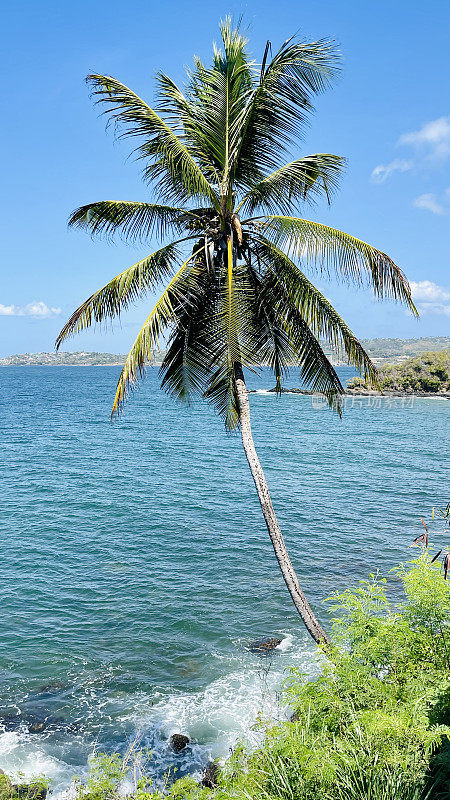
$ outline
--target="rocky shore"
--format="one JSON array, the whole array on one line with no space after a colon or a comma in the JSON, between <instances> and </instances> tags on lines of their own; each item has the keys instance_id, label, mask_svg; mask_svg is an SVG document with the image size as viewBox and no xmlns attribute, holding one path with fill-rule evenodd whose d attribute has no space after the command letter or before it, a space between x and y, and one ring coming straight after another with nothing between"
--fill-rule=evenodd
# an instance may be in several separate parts
<instances>
[{"instance_id":1,"label":"rocky shore","mask_svg":"<svg viewBox=\"0 0 450 800\"><path fill-rule=\"evenodd\" d=\"M397 397L406 398L417 397L450 399L450 391L435 392L419 391L379 390L375 390L360 387L356 388L346 388L343 394L347 396L376 397ZM323 396L319 393L311 390L296 388L289 388L281 387L281 394L298 394L312 396ZM271 393L276 393L278 389L274 388L266 390ZM259 390L253 390L249 389L247 393L258 393Z\"/></svg>"}]
</instances>

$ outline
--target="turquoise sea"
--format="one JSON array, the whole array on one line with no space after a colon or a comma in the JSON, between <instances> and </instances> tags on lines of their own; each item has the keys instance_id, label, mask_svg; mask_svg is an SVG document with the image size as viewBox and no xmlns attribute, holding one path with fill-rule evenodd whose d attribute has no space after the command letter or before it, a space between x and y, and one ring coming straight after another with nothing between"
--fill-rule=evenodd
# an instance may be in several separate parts
<instances>
[{"instance_id":1,"label":"turquoise sea","mask_svg":"<svg viewBox=\"0 0 450 800\"><path fill-rule=\"evenodd\" d=\"M124 749L135 736L152 750L156 777L174 763L181 773L199 771L210 757L225 756L238 739L257 742L256 717L273 718L287 713L277 702L285 670L293 665L311 674L317 669L313 648L289 599L269 542L238 435L226 435L220 420L200 401L185 409L158 390L157 369L150 368L146 382L133 396L122 419L111 425L109 413L119 368L8 368L0 369L1 442L0 631L0 767L9 773L48 774L56 793L67 787L73 774L83 774L90 751ZM448 457L450 401L442 399L349 400L342 420L308 396L286 394L279 399L265 391L273 385L273 377L249 375L254 435L285 538L304 589L324 624L330 622L323 602L334 589L343 589L378 569L387 574L394 593L398 586L389 569L415 552L408 548L432 506L449 502L450 464ZM246 649L252 640L271 635L283 640L268 662ZM188 733L193 743L177 757L167 743L172 732ZM295 369L286 385L301 385ZM343 379L353 371L341 369Z\"/></svg>"}]
</instances>

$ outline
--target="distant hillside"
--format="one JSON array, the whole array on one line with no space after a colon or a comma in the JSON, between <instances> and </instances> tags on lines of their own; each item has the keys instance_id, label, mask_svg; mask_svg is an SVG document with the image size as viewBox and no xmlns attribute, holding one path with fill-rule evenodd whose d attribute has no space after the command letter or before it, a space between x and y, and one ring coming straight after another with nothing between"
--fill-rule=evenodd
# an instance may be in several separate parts
<instances>
[{"instance_id":1,"label":"distant hillside","mask_svg":"<svg viewBox=\"0 0 450 800\"><path fill-rule=\"evenodd\" d=\"M450 349L437 352L433 351L427 352L398 364L386 364L380 367L379 374L379 379L382 392L424 393L450 395ZM362 378L357 377L348 381L348 389L356 391L369 389Z\"/></svg>"},{"instance_id":2,"label":"distant hillside","mask_svg":"<svg viewBox=\"0 0 450 800\"><path fill-rule=\"evenodd\" d=\"M405 339L396 339L392 338L384 339L378 338L361 340L361 343L375 363L381 364L388 361L395 362L404 360L408 358L412 358L422 353L433 351L441 351L450 348L450 337L421 337L423 338Z\"/></svg>"},{"instance_id":3,"label":"distant hillside","mask_svg":"<svg viewBox=\"0 0 450 800\"><path fill-rule=\"evenodd\" d=\"M89 352L77 351L79 352L38 353L16 354L0 360L0 366L104 366L123 365L127 355L93 352ZM161 359L161 353L155 353L155 363L160 363Z\"/></svg>"},{"instance_id":4,"label":"distant hillside","mask_svg":"<svg viewBox=\"0 0 450 800\"><path fill-rule=\"evenodd\" d=\"M413 339L367 339L361 340L364 347L375 363L379 365L386 363L397 363L426 352L450 349L450 337L426 337ZM77 351L79 352L38 353L16 354L0 360L0 366L103 366L120 365L125 362L126 354L117 354ZM326 354L337 367L346 363L336 359L330 346L324 341L323 346ZM161 350L155 353L154 364L160 364L166 352Z\"/></svg>"}]
</instances>

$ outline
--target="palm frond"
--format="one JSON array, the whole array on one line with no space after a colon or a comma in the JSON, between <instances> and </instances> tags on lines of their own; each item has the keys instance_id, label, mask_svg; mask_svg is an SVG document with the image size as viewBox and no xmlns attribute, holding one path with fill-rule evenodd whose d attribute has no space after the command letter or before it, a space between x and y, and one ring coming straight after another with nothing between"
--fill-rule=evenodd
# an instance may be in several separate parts
<instances>
[{"instance_id":1,"label":"palm frond","mask_svg":"<svg viewBox=\"0 0 450 800\"><path fill-rule=\"evenodd\" d=\"M196 110L195 137L192 128L186 129L186 134L200 163L213 163L218 176L222 196L229 196L233 179L232 168L236 137L239 133L239 123L245 103L246 96L252 85L252 70L246 51L247 40L240 34L239 28L233 29L229 17L221 25L222 49L214 47L213 62L209 68L196 58L195 68L190 74L189 92L192 99L192 105Z\"/></svg>"},{"instance_id":2,"label":"palm frond","mask_svg":"<svg viewBox=\"0 0 450 800\"><path fill-rule=\"evenodd\" d=\"M185 94L177 84L168 76L159 72L157 76L158 96L158 102L157 107L174 130L179 130L185 144L187 148L200 167L210 184L215 187L219 186L221 178L220 173L220 165L217 161L217 154L214 146L211 147L210 135L212 124L214 93L212 93L208 105L210 113L206 113L205 104L192 95L192 91ZM199 61L199 69L203 74L206 70Z\"/></svg>"},{"instance_id":3,"label":"palm frond","mask_svg":"<svg viewBox=\"0 0 450 800\"><path fill-rule=\"evenodd\" d=\"M260 235L252 238L252 248L256 256L267 268L267 279L275 294L275 302L277 295L284 296L297 310L314 335L319 339L324 339L330 343L338 357L344 358L364 375L365 380L377 387L378 383L377 371L369 356L351 330L332 305L291 260L286 254L270 241Z\"/></svg>"},{"instance_id":4,"label":"palm frond","mask_svg":"<svg viewBox=\"0 0 450 800\"><path fill-rule=\"evenodd\" d=\"M182 300L176 307L176 324L169 340L167 350L160 369L161 385L170 395L188 403L194 395L202 395L206 389L212 363L214 359L213 342L211 335L213 331L217 296L217 286L208 273L208 269L205 258L203 270L194 275L185 288ZM203 255L198 260L203 260Z\"/></svg>"},{"instance_id":5,"label":"palm frond","mask_svg":"<svg viewBox=\"0 0 450 800\"><path fill-rule=\"evenodd\" d=\"M331 154L316 154L303 157L281 167L258 183L247 193L236 210L237 212L242 208L252 214L257 209L269 213L275 210L279 213L292 211L301 201L310 200L325 194L326 199L330 202L332 194L337 187L339 177L345 165L345 159Z\"/></svg>"},{"instance_id":6,"label":"palm frond","mask_svg":"<svg viewBox=\"0 0 450 800\"><path fill-rule=\"evenodd\" d=\"M239 122L240 130L239 142L235 154L235 176L239 185L251 187L262 173L272 172L279 163L280 155L292 141L301 136L306 122L313 109L312 98L327 88L334 80L339 70L340 58L333 41L325 39L309 43L292 38L287 40L261 72L260 80L249 93Z\"/></svg>"},{"instance_id":7,"label":"palm frond","mask_svg":"<svg viewBox=\"0 0 450 800\"><path fill-rule=\"evenodd\" d=\"M338 277L355 282L360 285L371 285L376 295L381 298L391 298L407 305L414 315L418 315L414 305L409 284L401 269L386 254L363 241L341 231L319 223L295 217L278 215L269 215L260 222L253 221L255 229L260 231L276 245L282 248L287 255L322 271L334 271ZM247 224L253 222L247 219Z\"/></svg>"},{"instance_id":8,"label":"palm frond","mask_svg":"<svg viewBox=\"0 0 450 800\"><path fill-rule=\"evenodd\" d=\"M242 318L240 296L243 287L236 284L235 276L236 258L231 235L227 241L227 248L224 278L220 304L216 317L216 340L214 345L216 368L211 376L205 396L215 407L219 414L224 417L227 430L232 430L239 424L239 414L234 375L234 366L236 362L242 362L243 356L240 335L242 328Z\"/></svg>"},{"instance_id":9,"label":"palm frond","mask_svg":"<svg viewBox=\"0 0 450 800\"><path fill-rule=\"evenodd\" d=\"M189 213L182 208L151 203L127 201L98 201L78 207L69 217L68 226L84 229L88 231L93 235L104 235L107 239L117 233L125 240L138 241L149 239L154 234L159 238L163 238L170 232L174 231L178 233L182 230Z\"/></svg>"},{"instance_id":10,"label":"palm frond","mask_svg":"<svg viewBox=\"0 0 450 800\"><path fill-rule=\"evenodd\" d=\"M185 201L193 197L208 199L218 209L220 205L216 193L192 155L182 140L170 126L154 110L129 88L112 77L92 74L86 79L92 88L92 95L96 98L96 102L104 106L104 113L117 125L123 125L125 129L119 137L142 137L143 142L135 149L139 156L151 161L144 173L149 180L154 180L157 190L167 198Z\"/></svg>"},{"instance_id":11,"label":"palm frond","mask_svg":"<svg viewBox=\"0 0 450 800\"><path fill-rule=\"evenodd\" d=\"M119 414L123 407L129 392L144 374L146 365L150 362L152 351L159 345L159 337L164 330L176 317L176 306L184 302L187 284L190 277L188 273L191 264L202 251L203 247L196 249L183 263L171 280L143 324L127 357L119 378L111 414Z\"/></svg>"},{"instance_id":12,"label":"palm frond","mask_svg":"<svg viewBox=\"0 0 450 800\"><path fill-rule=\"evenodd\" d=\"M281 393L283 377L287 375L291 366L295 363L296 354L281 320L276 307L273 303L273 289L254 267L249 259L247 263L248 279L253 289L254 297L251 307L251 323L248 328L251 338L251 347L254 353L254 363L270 367L275 377L277 393Z\"/></svg>"},{"instance_id":13,"label":"palm frond","mask_svg":"<svg viewBox=\"0 0 450 800\"><path fill-rule=\"evenodd\" d=\"M252 305L254 298L252 287L248 280L245 266L238 263L236 250L233 244L233 235L228 236L227 249L219 279L216 310L209 342L212 357L208 385L204 396L224 419L227 430L232 430L239 425L238 401L235 382L235 368L236 362L251 369L257 362L257 353L255 349L252 325Z\"/></svg>"},{"instance_id":14,"label":"palm frond","mask_svg":"<svg viewBox=\"0 0 450 800\"><path fill-rule=\"evenodd\" d=\"M344 390L334 367L326 356L320 343L295 304L283 290L275 274L269 270L262 278L252 267L257 288L254 306L258 311L260 324L254 319L252 329L255 334L260 329L259 363L264 362L273 370L277 383L277 388L281 391L281 376L287 374L290 368L295 364L299 366L303 380L312 390L324 394L330 406L341 415L341 400Z\"/></svg>"},{"instance_id":15,"label":"palm frond","mask_svg":"<svg viewBox=\"0 0 450 800\"><path fill-rule=\"evenodd\" d=\"M150 290L154 289L161 281L172 273L174 265L180 256L182 243L195 238L191 236L171 243L161 248L122 272L88 298L72 315L59 334L56 341L56 350L69 337L89 327L94 323L117 316L134 301L142 297Z\"/></svg>"}]
</instances>

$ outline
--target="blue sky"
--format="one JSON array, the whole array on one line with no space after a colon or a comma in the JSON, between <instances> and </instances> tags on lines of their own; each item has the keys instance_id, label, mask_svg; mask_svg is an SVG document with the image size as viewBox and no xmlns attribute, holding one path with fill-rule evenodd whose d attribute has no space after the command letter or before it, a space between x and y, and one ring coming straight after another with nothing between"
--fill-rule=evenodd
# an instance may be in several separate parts
<instances>
[{"instance_id":1,"label":"blue sky","mask_svg":"<svg viewBox=\"0 0 450 800\"><path fill-rule=\"evenodd\" d=\"M260 58L268 38L275 48L296 30L312 39L330 35L337 39L344 57L343 76L336 88L318 99L316 114L299 152L331 152L348 157L348 168L331 209L323 205L305 213L366 240L390 254L410 278L422 316L418 323L399 306L374 302L368 293L315 279L359 337L449 335L450 323L450 97L448 86L450 59L450 3L438 0L428 3L401 0L296 2L257 0L249 2L115 2L19 2L2 4L2 55L3 91L1 227L0 354L53 349L55 335L72 310L94 290L151 249L91 240L85 233L67 230L66 219L73 207L99 199L143 199L150 198L125 143L115 143L89 98L83 78L92 71L112 74L152 102L154 72L160 68L180 82L194 52L207 59L220 17L243 14L256 58ZM145 309L141 306L129 312L111 332L90 331L69 342L65 348L125 352L131 344Z\"/></svg>"}]
</instances>

